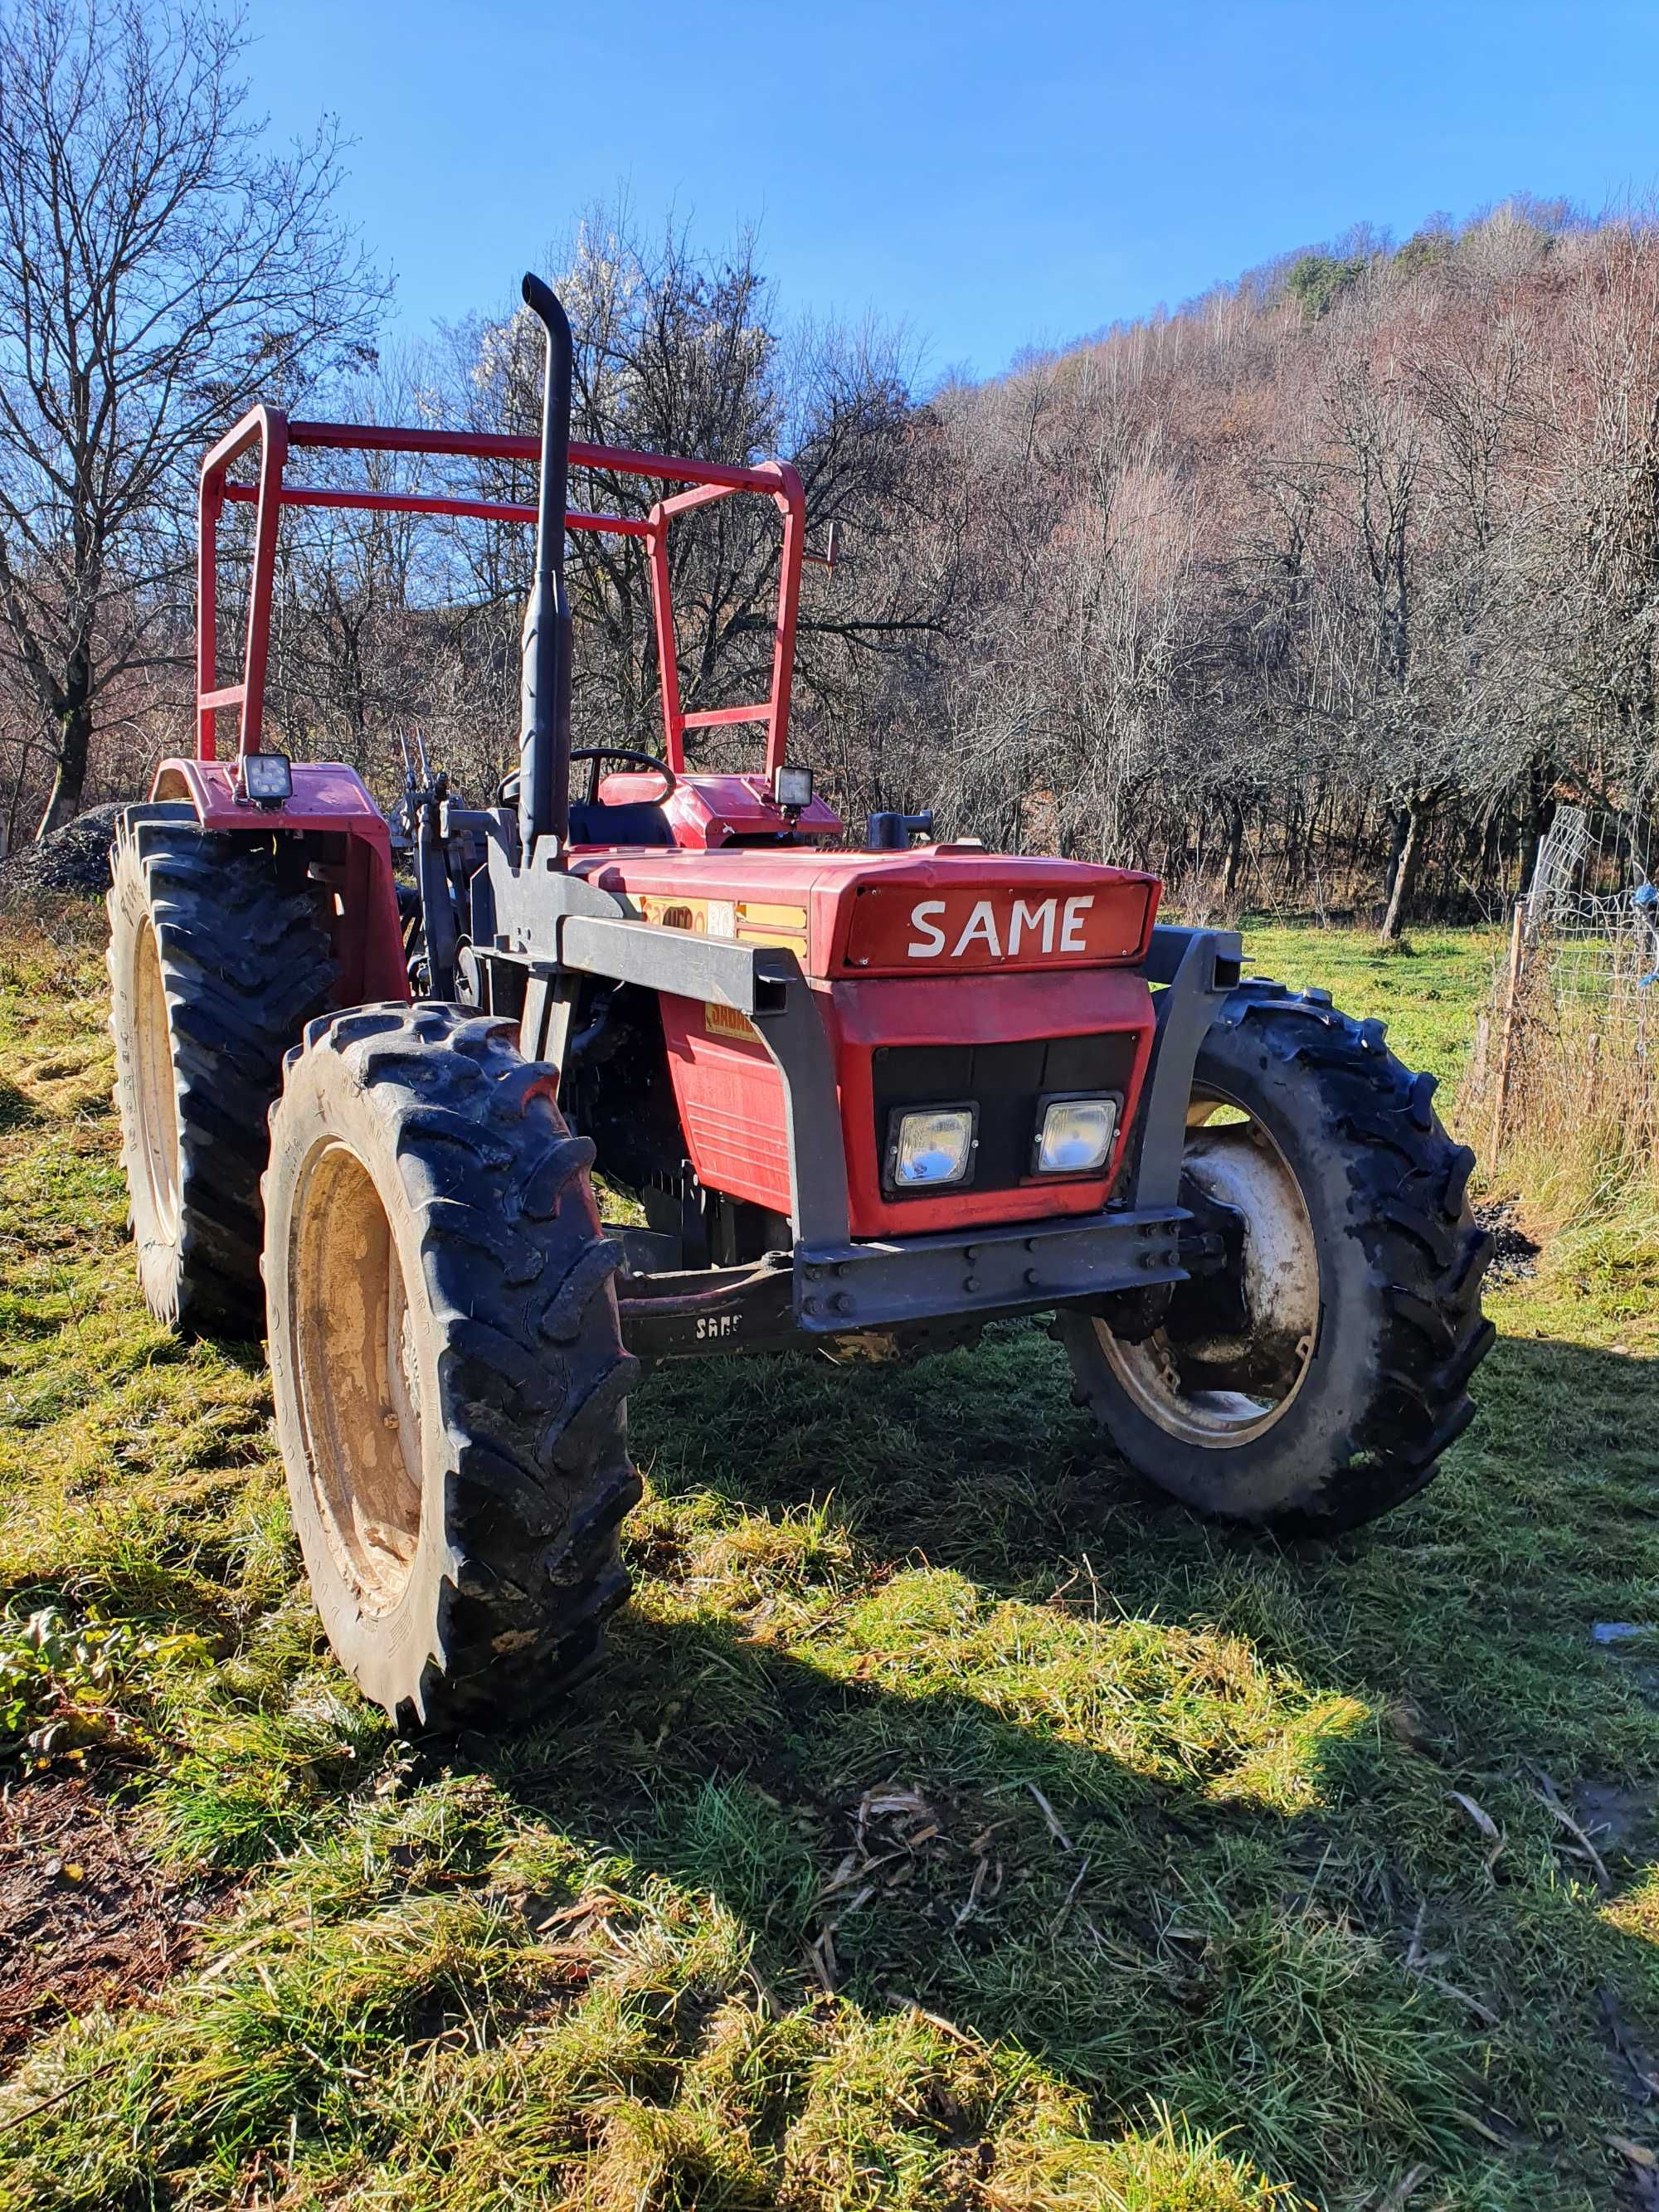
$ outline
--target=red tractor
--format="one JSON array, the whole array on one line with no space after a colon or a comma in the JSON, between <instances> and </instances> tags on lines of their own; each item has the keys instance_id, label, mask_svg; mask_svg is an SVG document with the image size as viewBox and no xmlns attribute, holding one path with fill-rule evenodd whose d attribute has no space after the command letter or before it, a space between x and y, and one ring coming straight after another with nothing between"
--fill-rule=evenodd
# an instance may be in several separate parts
<instances>
[{"instance_id":1,"label":"red tractor","mask_svg":"<svg viewBox=\"0 0 1659 2212\"><path fill-rule=\"evenodd\" d=\"M626 1401L652 1362L833 1343L881 1352L962 1344L994 1318L1052 1314L1082 1399L1138 1471L1201 1511L1298 1533L1348 1528L1413 1494L1472 1416L1466 1386L1492 1337L1479 1302L1488 1246L1466 1203L1472 1154L1447 1138L1420 1076L1322 994L1243 977L1234 933L1155 925L1160 884L1150 874L932 841L930 818L877 813L856 848L787 744L805 504L788 466L727 467L568 442L572 340L557 299L533 276L523 289L549 342L541 440L305 423L258 408L206 455L200 479L198 743L119 823L109 902L116 1086L142 1282L154 1311L181 1329L269 1334L276 1413L298 1532L317 1605L340 1661L387 1713L452 1723L539 1705L594 1662L604 1620L627 1595L617 1532L640 1488L627 1449ZM349 768L289 761L259 744L276 532L283 507L353 505L536 522L537 575L525 623L520 764L484 809L465 808L418 757L394 829ZM769 499L783 531L770 696L755 705L682 710L665 547L671 524L712 501ZM655 597L663 753L571 747L568 532L616 531L643 539ZM538 505L301 487L284 478L296 447L540 459ZM222 688L216 670L217 521L235 501L256 505L243 677ZM569 464L665 486L646 517L570 512ZM739 724L764 731L764 773L702 773L687 767L688 734ZM590 1171L634 1201L631 1226L602 1220ZM237 710L235 756L217 757L216 721ZM230 473L257 447L256 482Z\"/></svg>"}]
</instances>

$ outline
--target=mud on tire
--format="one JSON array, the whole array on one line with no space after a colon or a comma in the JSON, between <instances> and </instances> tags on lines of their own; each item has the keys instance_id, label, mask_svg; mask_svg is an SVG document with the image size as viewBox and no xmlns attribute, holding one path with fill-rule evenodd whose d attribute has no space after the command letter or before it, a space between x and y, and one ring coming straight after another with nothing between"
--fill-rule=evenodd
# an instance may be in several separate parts
<instances>
[{"instance_id":1,"label":"mud on tire","mask_svg":"<svg viewBox=\"0 0 1659 2212\"><path fill-rule=\"evenodd\" d=\"M1465 1192L1474 1155L1450 1139L1432 1110L1433 1078L1408 1071L1387 1048L1381 1023L1353 1021L1320 997L1255 982L1235 993L1198 1054L1188 1146L1188 1176L1205 1180L1206 1154L1235 1164L1219 1194L1251 1188L1252 1174L1236 1172L1247 1151L1272 1164L1254 1187L1293 1190L1303 1213L1298 1230L1316 1273L1296 1348L1294 1384L1255 1400L1249 1339L1233 1338L1223 1354L1239 1362L1236 1378L1188 1325L1202 1285L1177 1285L1163 1328L1114 1336L1109 1320L1062 1315L1055 1329L1069 1354L1079 1394L1138 1472L1201 1511L1299 1534L1329 1534L1371 1520L1421 1489L1474 1413L1467 1385L1495 1334L1481 1314L1480 1291L1492 1241L1474 1224ZM1269 1251L1262 1279L1295 1271L1295 1260Z\"/></svg>"},{"instance_id":2,"label":"mud on tire","mask_svg":"<svg viewBox=\"0 0 1659 2212\"><path fill-rule=\"evenodd\" d=\"M185 807L138 807L119 818L111 854L109 969L116 1066L114 1089L141 1284L149 1309L167 1325L185 1330L257 1337L264 1327L260 1179L267 1157L267 1109L281 1086L283 1056L326 1000L335 968L301 855L290 841L206 832Z\"/></svg>"},{"instance_id":3,"label":"mud on tire","mask_svg":"<svg viewBox=\"0 0 1659 2212\"><path fill-rule=\"evenodd\" d=\"M272 1110L266 1268L273 1390L293 1510L315 1602L336 1653L368 1695L389 1712L438 1725L498 1722L539 1711L595 1663L605 1620L627 1596L617 1529L641 1489L627 1451L625 1406L638 1366L623 1348L612 1280L619 1249L602 1236L587 1176L593 1146L568 1133L554 1102L554 1072L520 1058L514 1025L446 1004L366 1006L313 1023L289 1062L283 1094Z\"/></svg>"}]
</instances>

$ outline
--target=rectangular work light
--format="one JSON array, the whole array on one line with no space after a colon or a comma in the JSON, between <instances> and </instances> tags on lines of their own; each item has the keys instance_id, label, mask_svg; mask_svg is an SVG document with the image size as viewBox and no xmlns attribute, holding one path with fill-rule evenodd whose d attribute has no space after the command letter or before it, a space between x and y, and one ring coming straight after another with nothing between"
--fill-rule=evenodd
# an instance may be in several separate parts
<instances>
[{"instance_id":1,"label":"rectangular work light","mask_svg":"<svg viewBox=\"0 0 1659 2212\"><path fill-rule=\"evenodd\" d=\"M282 807L292 795L291 763L287 757L278 752L261 752L242 754L236 795L240 802L266 807Z\"/></svg>"},{"instance_id":2,"label":"rectangular work light","mask_svg":"<svg viewBox=\"0 0 1659 2212\"><path fill-rule=\"evenodd\" d=\"M773 770L772 793L775 803L786 812L797 813L803 811L811 805L813 796L813 772L811 768L781 764Z\"/></svg>"},{"instance_id":3,"label":"rectangular work light","mask_svg":"<svg viewBox=\"0 0 1659 2212\"><path fill-rule=\"evenodd\" d=\"M976 1108L969 1105L895 1111L890 1120L887 1160L887 1181L891 1188L906 1191L962 1184L970 1179L975 1139Z\"/></svg>"},{"instance_id":4,"label":"rectangular work light","mask_svg":"<svg viewBox=\"0 0 1659 2212\"><path fill-rule=\"evenodd\" d=\"M1114 1095L1054 1098L1042 1102L1033 1162L1036 1173L1071 1175L1097 1171L1103 1168L1110 1154L1117 1125L1120 1102Z\"/></svg>"}]
</instances>

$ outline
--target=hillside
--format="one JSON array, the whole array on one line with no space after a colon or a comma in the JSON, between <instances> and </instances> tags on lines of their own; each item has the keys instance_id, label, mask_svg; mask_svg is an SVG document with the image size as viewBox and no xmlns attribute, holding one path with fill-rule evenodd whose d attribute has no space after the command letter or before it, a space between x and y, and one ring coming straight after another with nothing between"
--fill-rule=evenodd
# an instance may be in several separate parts
<instances>
[{"instance_id":1,"label":"hillside","mask_svg":"<svg viewBox=\"0 0 1659 2212\"><path fill-rule=\"evenodd\" d=\"M697 256L677 234L653 243L601 209L570 240L561 280L576 322L578 434L608 443L744 462L779 452L801 470L811 547L838 526L836 566L807 569L798 641L794 742L855 820L867 806L935 807L942 826L993 842L1151 863L1194 911L1276 908L1386 921L1492 919L1526 877L1537 841L1563 799L1650 821L1659 707L1659 229L1640 215L1595 222L1520 201L1391 246L1367 235L1290 256L1171 314L1112 331L985 384L923 390L896 336L795 322L750 254ZM508 765L517 726L515 651L529 550L518 526L311 512L284 523L270 684L271 726L296 753L348 759L389 789L398 728L414 726L476 799ZM700 711L751 700L765 689L779 533L763 501L677 525L672 553L682 698ZM430 349L314 394L316 413L531 430L538 417L540 339L521 314L483 313ZM649 586L641 545L574 537L577 734L648 747L662 738ZM112 692L88 796L131 790L186 726L151 686ZM531 481L524 465L392 464L380 457L376 483L522 501ZM33 724L0 699L0 761L16 830L43 788ZM579 471L574 495L597 508L645 514L652 487ZM243 556L228 522L224 586L228 653ZM181 570L171 634L187 654L191 588ZM710 760L748 740L717 731L696 740Z\"/></svg>"}]
</instances>

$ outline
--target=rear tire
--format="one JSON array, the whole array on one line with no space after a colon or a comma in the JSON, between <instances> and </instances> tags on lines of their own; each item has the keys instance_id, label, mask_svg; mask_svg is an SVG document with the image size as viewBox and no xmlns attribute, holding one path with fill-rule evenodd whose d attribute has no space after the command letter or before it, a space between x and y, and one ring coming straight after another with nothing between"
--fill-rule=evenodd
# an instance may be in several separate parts
<instances>
[{"instance_id":1,"label":"rear tire","mask_svg":"<svg viewBox=\"0 0 1659 2212\"><path fill-rule=\"evenodd\" d=\"M1386 1048L1381 1023L1356 1021L1276 985L1249 984L1234 994L1198 1053L1188 1121L1188 1184L1243 1216L1244 1229L1231 1312L1200 1282L1176 1285L1162 1321L1114 1334L1109 1320L1074 1312L1060 1316L1056 1329L1070 1356L1079 1395L1140 1474L1205 1513L1297 1534L1331 1534L1371 1520L1420 1491L1474 1413L1466 1386L1494 1339L1479 1297L1492 1241L1474 1225L1465 1192L1474 1155L1450 1139L1431 1107L1434 1079L1407 1070Z\"/></svg>"},{"instance_id":2,"label":"rear tire","mask_svg":"<svg viewBox=\"0 0 1659 2212\"><path fill-rule=\"evenodd\" d=\"M142 1291L156 1319L179 1330L257 1338L263 1327L261 1176L267 1158L267 1109L281 1087L283 1055L326 1000L335 969L297 843L207 832L182 810L137 808L119 818L111 856L109 966L117 1107Z\"/></svg>"},{"instance_id":3,"label":"rear tire","mask_svg":"<svg viewBox=\"0 0 1659 2212\"><path fill-rule=\"evenodd\" d=\"M501 1722L538 1712L596 1663L604 1622L628 1595L617 1530L641 1490L627 1451L626 1399L639 1370L623 1347L611 1279L620 1250L601 1233L587 1176L593 1146L569 1134L554 1102L554 1071L520 1058L514 1025L446 1004L362 1007L311 1024L271 1115L265 1262L274 1401L294 1516L316 1607L340 1662L395 1721L406 1711L433 1726Z\"/></svg>"}]
</instances>

